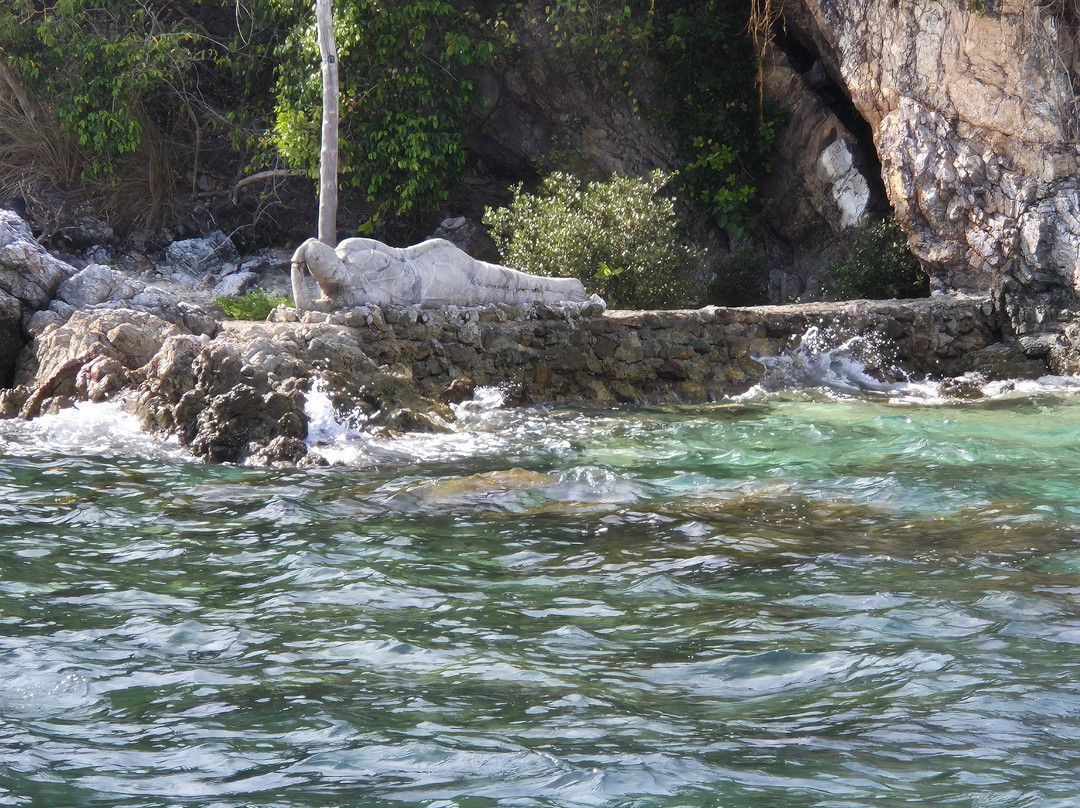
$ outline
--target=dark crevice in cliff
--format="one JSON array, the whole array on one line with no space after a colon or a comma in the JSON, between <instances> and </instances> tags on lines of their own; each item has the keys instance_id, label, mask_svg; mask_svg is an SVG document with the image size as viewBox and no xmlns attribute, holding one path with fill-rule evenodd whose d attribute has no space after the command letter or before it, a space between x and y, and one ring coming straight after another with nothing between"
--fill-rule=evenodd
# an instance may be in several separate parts
<instances>
[{"instance_id":1,"label":"dark crevice in cliff","mask_svg":"<svg viewBox=\"0 0 1080 808\"><path fill-rule=\"evenodd\" d=\"M882 164L875 145L872 127L859 112L845 86L829 74L820 55L809 37L800 36L798 31L783 25L774 31L774 43L787 57L792 67L803 79L807 86L836 117L855 139L858 152L856 156L871 187L872 200L877 212L883 215L890 209L882 177Z\"/></svg>"}]
</instances>

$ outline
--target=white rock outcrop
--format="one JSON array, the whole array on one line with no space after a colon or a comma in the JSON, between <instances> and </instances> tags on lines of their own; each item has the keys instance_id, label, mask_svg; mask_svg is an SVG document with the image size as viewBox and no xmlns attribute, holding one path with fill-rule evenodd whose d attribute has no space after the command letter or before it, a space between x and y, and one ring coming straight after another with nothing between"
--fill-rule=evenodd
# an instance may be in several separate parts
<instances>
[{"instance_id":1,"label":"white rock outcrop","mask_svg":"<svg viewBox=\"0 0 1080 808\"><path fill-rule=\"evenodd\" d=\"M928 266L938 290L989 290L1011 276L1025 283L1062 285L1079 292L1080 219L1076 216L1080 161L1075 32L1057 6L1028 0L997 0L978 10L973 3L933 0L785 0L784 10L789 30L814 46L832 79L845 88L861 116L871 125L887 193L916 255ZM841 199L858 200L855 189L844 189Z\"/></svg>"}]
</instances>

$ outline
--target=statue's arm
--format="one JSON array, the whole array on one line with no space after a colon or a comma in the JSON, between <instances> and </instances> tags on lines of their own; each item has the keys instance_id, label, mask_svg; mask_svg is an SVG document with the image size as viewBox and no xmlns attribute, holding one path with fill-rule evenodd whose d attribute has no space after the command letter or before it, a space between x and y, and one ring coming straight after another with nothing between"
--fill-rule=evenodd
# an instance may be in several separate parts
<instances>
[{"instance_id":1,"label":"statue's arm","mask_svg":"<svg viewBox=\"0 0 1080 808\"><path fill-rule=\"evenodd\" d=\"M306 251L307 241L294 252L291 261L291 281L294 304L297 309L310 309L312 304L305 280L306 258Z\"/></svg>"}]
</instances>

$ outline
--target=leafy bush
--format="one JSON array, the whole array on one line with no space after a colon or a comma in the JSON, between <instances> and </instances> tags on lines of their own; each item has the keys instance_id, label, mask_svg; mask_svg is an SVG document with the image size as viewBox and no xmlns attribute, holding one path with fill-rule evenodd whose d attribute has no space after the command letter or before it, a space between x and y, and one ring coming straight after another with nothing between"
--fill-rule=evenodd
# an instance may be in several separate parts
<instances>
[{"instance_id":1,"label":"leafy bush","mask_svg":"<svg viewBox=\"0 0 1080 808\"><path fill-rule=\"evenodd\" d=\"M552 43L556 49L565 47L573 56L585 57L594 63L600 73L611 71L620 76L625 76L630 66L632 45L638 41L643 41L649 29L653 14L649 2L626 2L622 0L594 0L587 2L580 0L554 0L545 6L545 20Z\"/></svg>"},{"instance_id":2,"label":"leafy bush","mask_svg":"<svg viewBox=\"0 0 1080 808\"><path fill-rule=\"evenodd\" d=\"M653 308L682 304L692 297L701 262L700 252L687 246L671 199L658 194L671 177L657 169L646 180L613 176L609 181L584 184L572 175L556 172L544 179L537 194L524 193L519 184L509 207L486 210L484 219L506 263L529 273L552 276L575 276L614 307Z\"/></svg>"},{"instance_id":3,"label":"leafy bush","mask_svg":"<svg viewBox=\"0 0 1080 808\"><path fill-rule=\"evenodd\" d=\"M897 222L891 218L867 226L851 240L848 258L831 266L827 274L833 279L828 291L842 298L859 298L882 299L925 297L929 295L929 279L918 260L910 253L906 237Z\"/></svg>"},{"instance_id":4,"label":"leafy bush","mask_svg":"<svg viewBox=\"0 0 1080 808\"><path fill-rule=\"evenodd\" d=\"M470 33L479 20L474 13L440 0L406 0L388 3L378 0L348 0L334 4L334 34L339 60L340 100L339 167L341 182L360 188L370 201L404 216L437 208L465 168L463 141L466 113L477 101L472 81L462 76L466 68L488 62L494 53L493 43ZM297 24L278 49L277 114L274 137L280 155L292 167L318 177L321 109L321 77L314 16L307 0L273 0L276 7Z\"/></svg>"},{"instance_id":5,"label":"leafy bush","mask_svg":"<svg viewBox=\"0 0 1080 808\"><path fill-rule=\"evenodd\" d=\"M38 111L57 120L86 157L80 171L82 179L115 179L115 161L138 150L145 134L147 100L179 83L199 56L200 39L180 21L169 21L140 0L61 0L45 5L33 0L8 0L8 7L0 17L0 58L43 108Z\"/></svg>"},{"instance_id":6,"label":"leafy bush","mask_svg":"<svg viewBox=\"0 0 1080 808\"><path fill-rule=\"evenodd\" d=\"M727 257L718 264L714 277L708 287L705 297L705 302L712 305L731 306L757 305L766 302L767 294L767 286L764 276L764 265L758 253L752 249L744 249Z\"/></svg>"},{"instance_id":7,"label":"leafy bush","mask_svg":"<svg viewBox=\"0 0 1080 808\"><path fill-rule=\"evenodd\" d=\"M215 299L216 304L222 308L227 316L233 319L244 320L265 320L272 310L282 304L291 306L293 302L290 297L272 294L261 289L250 289L244 296L220 296Z\"/></svg>"},{"instance_id":8,"label":"leafy bush","mask_svg":"<svg viewBox=\"0 0 1080 808\"><path fill-rule=\"evenodd\" d=\"M761 204L760 187L769 170L779 108L765 102L758 82L761 63L761 44L770 34L778 13L772 0L702 0L692 3L681 0L550 0L540 3L509 4L503 19L511 30L528 16L550 44L549 58L570 61L577 72L590 67L603 78L621 80L637 110L636 77L644 76L647 83L660 82L641 98L663 96L671 102L647 113L664 121L675 137L680 185L699 211L740 241L749 232Z\"/></svg>"}]
</instances>

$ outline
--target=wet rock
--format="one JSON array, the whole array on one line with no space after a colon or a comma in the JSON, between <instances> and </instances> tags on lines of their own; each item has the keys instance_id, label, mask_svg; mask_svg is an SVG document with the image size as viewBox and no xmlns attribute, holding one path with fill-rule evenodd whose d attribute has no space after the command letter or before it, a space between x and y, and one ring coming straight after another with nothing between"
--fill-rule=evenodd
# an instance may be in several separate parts
<instances>
[{"instance_id":1,"label":"wet rock","mask_svg":"<svg viewBox=\"0 0 1080 808\"><path fill-rule=\"evenodd\" d=\"M194 453L215 462L239 462L258 452L260 448L275 445L276 449L263 448L272 454L291 447L296 452L307 432L307 422L302 407L302 400L275 392L263 394L250 385L239 384L226 392L211 398L198 414L190 445Z\"/></svg>"},{"instance_id":2,"label":"wet rock","mask_svg":"<svg viewBox=\"0 0 1080 808\"><path fill-rule=\"evenodd\" d=\"M303 465L307 467L315 467L321 465L328 465L327 461L320 457L313 457L309 463L301 463L308 455L308 447L303 440L297 437L280 436L273 439L266 445L255 450L248 458L249 463L255 465Z\"/></svg>"},{"instance_id":3,"label":"wet rock","mask_svg":"<svg viewBox=\"0 0 1080 808\"><path fill-rule=\"evenodd\" d=\"M1040 355L1030 355L1018 343L996 343L966 354L958 364L957 369L962 374L977 373L985 379L1027 379L1038 378L1048 373L1048 361L1049 349Z\"/></svg>"},{"instance_id":4,"label":"wet rock","mask_svg":"<svg viewBox=\"0 0 1080 808\"><path fill-rule=\"evenodd\" d=\"M448 404L456 404L473 398L475 391L475 385L472 380L464 376L459 376L448 383L439 391L438 396L439 400Z\"/></svg>"}]
</instances>

